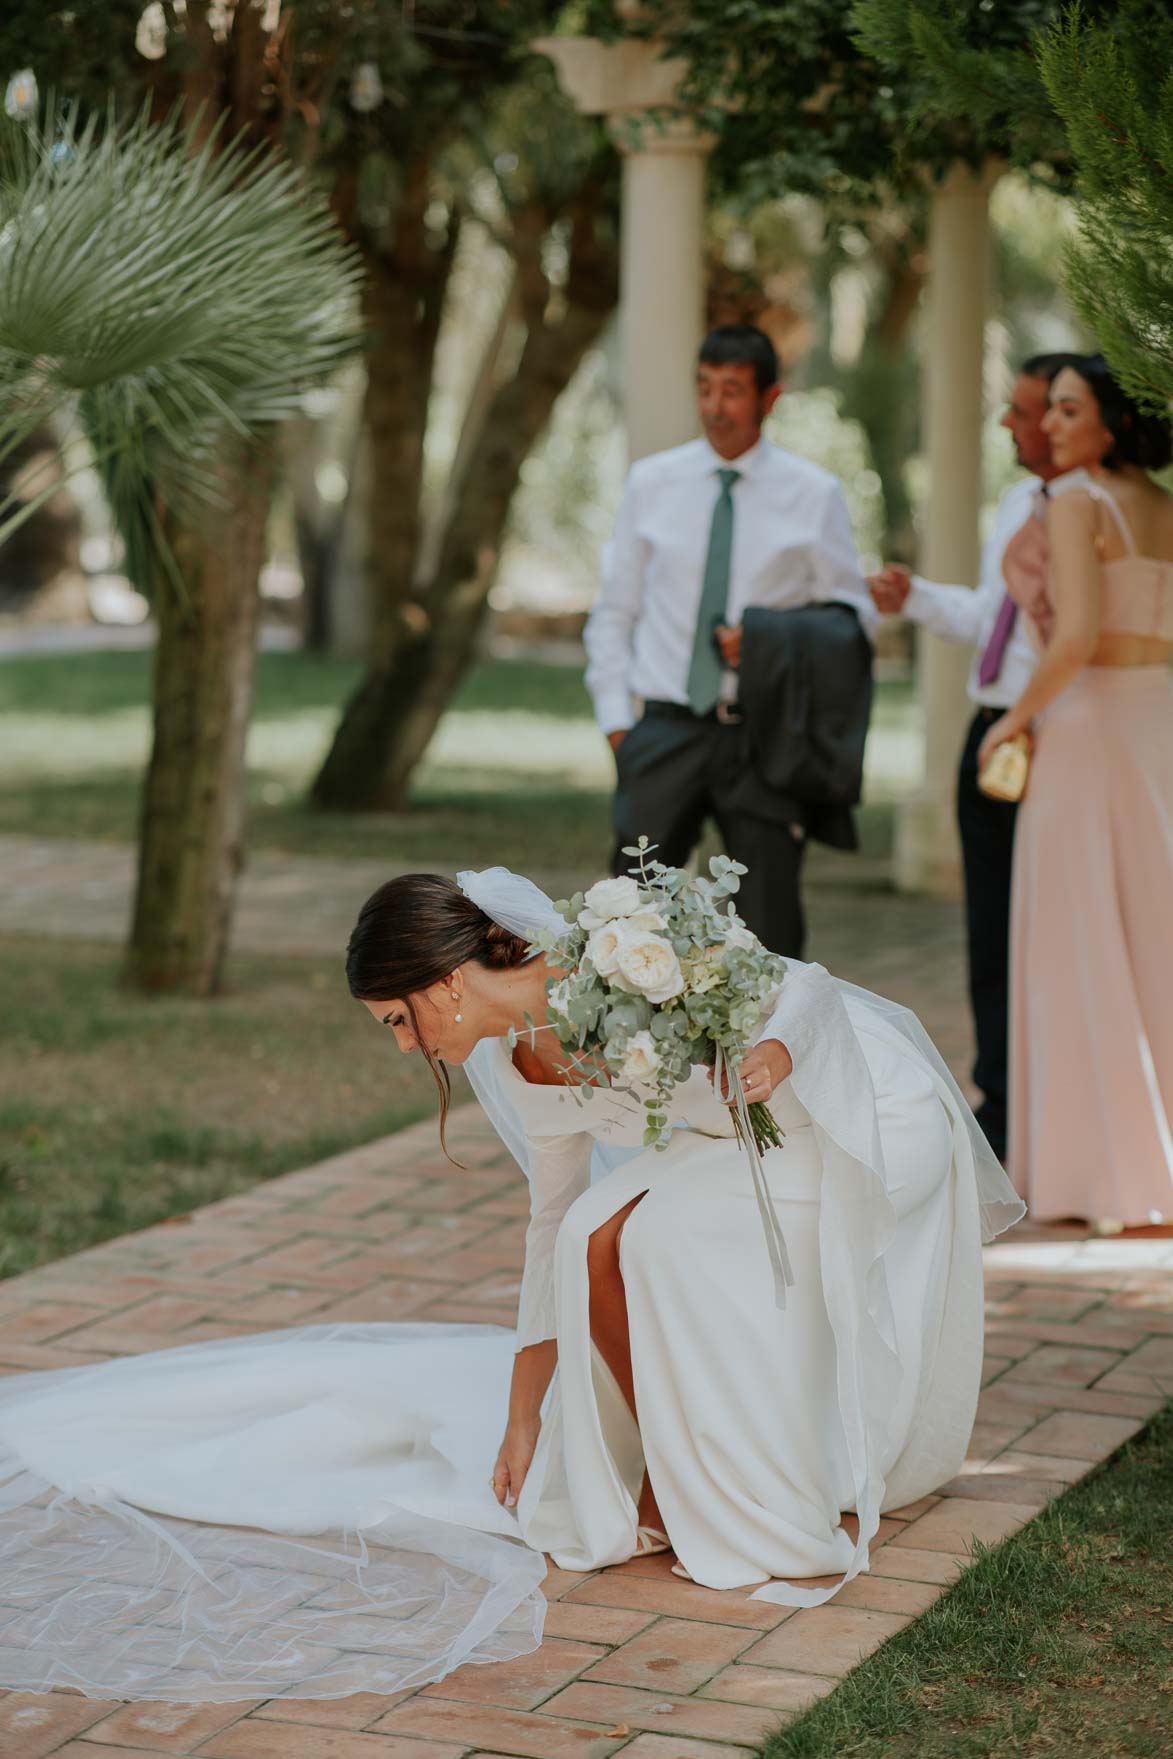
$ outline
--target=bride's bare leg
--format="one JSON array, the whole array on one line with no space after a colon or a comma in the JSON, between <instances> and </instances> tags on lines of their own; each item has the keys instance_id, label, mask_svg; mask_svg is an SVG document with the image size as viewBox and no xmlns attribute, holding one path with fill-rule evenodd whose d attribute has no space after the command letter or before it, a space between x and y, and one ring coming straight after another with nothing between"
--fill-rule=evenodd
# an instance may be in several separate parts
<instances>
[{"instance_id":1,"label":"bride's bare leg","mask_svg":"<svg viewBox=\"0 0 1173 1759\"><path fill-rule=\"evenodd\" d=\"M587 1259L590 1292L589 1313L592 1339L615 1379L633 1415L638 1423L631 1358L630 1337L625 1291L619 1259L619 1243L623 1227L643 1194L617 1212L588 1238ZM638 1506L638 1524L663 1529L663 1521L646 1471Z\"/></svg>"}]
</instances>

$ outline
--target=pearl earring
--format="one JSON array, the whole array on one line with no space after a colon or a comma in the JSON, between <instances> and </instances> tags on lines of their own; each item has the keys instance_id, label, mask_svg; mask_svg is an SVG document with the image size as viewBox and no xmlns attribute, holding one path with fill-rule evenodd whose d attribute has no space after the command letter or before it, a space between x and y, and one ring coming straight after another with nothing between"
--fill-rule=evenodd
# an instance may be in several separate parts
<instances>
[{"instance_id":1,"label":"pearl earring","mask_svg":"<svg viewBox=\"0 0 1173 1759\"><path fill-rule=\"evenodd\" d=\"M458 992L454 990L451 993L453 1001L459 1003L461 998ZM455 1022L462 1022L462 1013L458 1010L455 1015Z\"/></svg>"}]
</instances>

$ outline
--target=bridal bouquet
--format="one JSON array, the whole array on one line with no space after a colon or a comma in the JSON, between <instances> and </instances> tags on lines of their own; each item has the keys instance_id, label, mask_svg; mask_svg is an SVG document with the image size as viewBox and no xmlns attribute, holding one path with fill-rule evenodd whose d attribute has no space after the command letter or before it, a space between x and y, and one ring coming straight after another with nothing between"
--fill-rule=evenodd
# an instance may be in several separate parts
<instances>
[{"instance_id":1,"label":"bridal bouquet","mask_svg":"<svg viewBox=\"0 0 1173 1759\"><path fill-rule=\"evenodd\" d=\"M711 879L697 877L654 860L646 837L624 853L639 860L638 875L604 880L555 907L568 923L565 932L546 932L538 942L549 962L567 973L548 992L548 1020L568 1054L568 1065L585 1093L604 1076L611 1086L637 1094L646 1109L645 1145L665 1147L668 1137L668 1108L674 1088L698 1065L712 1067L717 1089L729 1097L738 1136L757 1153L781 1142L781 1133L765 1102L747 1106L741 1094L739 1066L753 1032L784 977L785 961L766 950L735 913L732 901L746 867L722 856L710 861Z\"/></svg>"}]
</instances>

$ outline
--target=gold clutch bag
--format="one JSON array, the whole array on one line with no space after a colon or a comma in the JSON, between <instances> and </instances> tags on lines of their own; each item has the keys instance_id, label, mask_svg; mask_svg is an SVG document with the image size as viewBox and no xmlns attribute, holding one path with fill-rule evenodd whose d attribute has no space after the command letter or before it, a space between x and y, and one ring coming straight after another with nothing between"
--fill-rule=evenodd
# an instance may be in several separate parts
<instances>
[{"instance_id":1,"label":"gold clutch bag","mask_svg":"<svg viewBox=\"0 0 1173 1759\"><path fill-rule=\"evenodd\" d=\"M1027 735L1021 734L996 746L978 777L978 788L986 797L1006 802L1018 802L1024 794L1029 770L1031 745Z\"/></svg>"}]
</instances>

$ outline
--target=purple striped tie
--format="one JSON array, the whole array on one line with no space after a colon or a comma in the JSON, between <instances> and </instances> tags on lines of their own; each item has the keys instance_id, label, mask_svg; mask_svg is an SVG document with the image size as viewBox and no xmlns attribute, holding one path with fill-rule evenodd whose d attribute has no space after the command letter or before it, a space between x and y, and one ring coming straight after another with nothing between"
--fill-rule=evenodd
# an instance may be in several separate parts
<instances>
[{"instance_id":1,"label":"purple striped tie","mask_svg":"<svg viewBox=\"0 0 1173 1759\"><path fill-rule=\"evenodd\" d=\"M1018 612L1018 605L1007 592L1004 596L988 641L981 657L978 673L978 686L985 687L991 685L998 679L1006 651Z\"/></svg>"}]
</instances>

